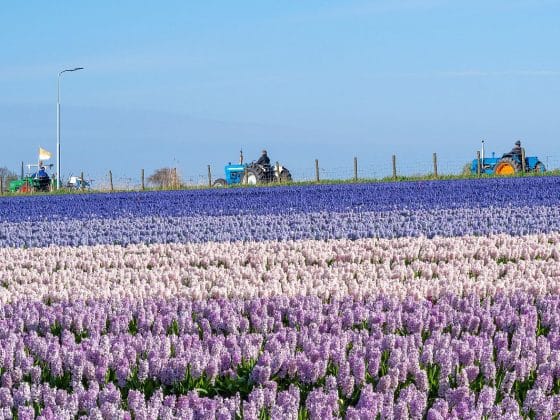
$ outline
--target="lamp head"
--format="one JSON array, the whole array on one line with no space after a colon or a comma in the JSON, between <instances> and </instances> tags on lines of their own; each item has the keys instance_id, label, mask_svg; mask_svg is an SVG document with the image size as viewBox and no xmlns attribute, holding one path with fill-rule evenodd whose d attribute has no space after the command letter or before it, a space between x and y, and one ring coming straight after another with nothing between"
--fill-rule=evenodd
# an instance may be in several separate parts
<instances>
[{"instance_id":1,"label":"lamp head","mask_svg":"<svg viewBox=\"0 0 560 420\"><path fill-rule=\"evenodd\" d=\"M77 67L73 68L65 69L59 72L59 76L60 75L65 72L72 72L84 69L83 67Z\"/></svg>"}]
</instances>

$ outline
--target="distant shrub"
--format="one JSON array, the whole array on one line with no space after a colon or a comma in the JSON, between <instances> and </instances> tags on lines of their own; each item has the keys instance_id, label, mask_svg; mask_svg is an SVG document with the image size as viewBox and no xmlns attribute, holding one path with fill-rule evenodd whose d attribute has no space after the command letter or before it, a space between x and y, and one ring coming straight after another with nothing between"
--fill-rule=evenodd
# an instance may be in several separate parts
<instances>
[{"instance_id":1,"label":"distant shrub","mask_svg":"<svg viewBox=\"0 0 560 420\"><path fill-rule=\"evenodd\" d=\"M155 187L162 188L176 188L181 186L182 182L176 168L161 168L156 170L153 174L148 177L148 183Z\"/></svg>"}]
</instances>

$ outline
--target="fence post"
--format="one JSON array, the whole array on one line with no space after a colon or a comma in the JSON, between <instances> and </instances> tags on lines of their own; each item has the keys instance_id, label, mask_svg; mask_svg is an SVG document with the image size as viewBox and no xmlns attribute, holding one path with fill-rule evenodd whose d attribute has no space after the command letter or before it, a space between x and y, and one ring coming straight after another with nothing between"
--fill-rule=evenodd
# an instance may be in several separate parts
<instances>
[{"instance_id":1,"label":"fence post","mask_svg":"<svg viewBox=\"0 0 560 420\"><path fill-rule=\"evenodd\" d=\"M319 169L319 163L318 159L315 159L315 168L316 182L320 182Z\"/></svg>"},{"instance_id":2,"label":"fence post","mask_svg":"<svg viewBox=\"0 0 560 420\"><path fill-rule=\"evenodd\" d=\"M113 192L113 181L112 172L113 171L109 170L109 177L110 187L110 191Z\"/></svg>"},{"instance_id":3,"label":"fence post","mask_svg":"<svg viewBox=\"0 0 560 420\"><path fill-rule=\"evenodd\" d=\"M522 169L522 173L525 174L526 170L526 158L525 149L523 148L521 148L521 157Z\"/></svg>"},{"instance_id":4,"label":"fence post","mask_svg":"<svg viewBox=\"0 0 560 420\"><path fill-rule=\"evenodd\" d=\"M480 151L477 151L477 176L480 177L481 175L481 155Z\"/></svg>"},{"instance_id":5,"label":"fence post","mask_svg":"<svg viewBox=\"0 0 560 420\"><path fill-rule=\"evenodd\" d=\"M83 190L84 190L84 174L82 170L81 175L80 189Z\"/></svg>"},{"instance_id":6,"label":"fence post","mask_svg":"<svg viewBox=\"0 0 560 420\"><path fill-rule=\"evenodd\" d=\"M0 195L3 195L3 176L0 176Z\"/></svg>"},{"instance_id":7,"label":"fence post","mask_svg":"<svg viewBox=\"0 0 560 420\"><path fill-rule=\"evenodd\" d=\"M208 175L208 186L211 187L212 187L212 183L211 166L209 165L207 165Z\"/></svg>"},{"instance_id":8,"label":"fence post","mask_svg":"<svg viewBox=\"0 0 560 420\"><path fill-rule=\"evenodd\" d=\"M145 188L145 176L144 169L141 169L141 189L144 190Z\"/></svg>"},{"instance_id":9,"label":"fence post","mask_svg":"<svg viewBox=\"0 0 560 420\"><path fill-rule=\"evenodd\" d=\"M358 162L357 157L354 157L354 181L357 181L358 179Z\"/></svg>"},{"instance_id":10,"label":"fence post","mask_svg":"<svg viewBox=\"0 0 560 420\"><path fill-rule=\"evenodd\" d=\"M280 173L280 166L278 161L276 161L276 166L277 182L279 183L281 182Z\"/></svg>"},{"instance_id":11,"label":"fence post","mask_svg":"<svg viewBox=\"0 0 560 420\"><path fill-rule=\"evenodd\" d=\"M24 175L24 163L22 160L21 165L21 174L20 179L23 179Z\"/></svg>"},{"instance_id":12,"label":"fence post","mask_svg":"<svg viewBox=\"0 0 560 420\"><path fill-rule=\"evenodd\" d=\"M438 172L437 157L437 153L434 152L433 155L433 159L434 177L437 178L438 178Z\"/></svg>"},{"instance_id":13,"label":"fence post","mask_svg":"<svg viewBox=\"0 0 560 420\"><path fill-rule=\"evenodd\" d=\"M393 179L396 179L397 177L396 157L396 156L397 155L392 155L392 165Z\"/></svg>"}]
</instances>

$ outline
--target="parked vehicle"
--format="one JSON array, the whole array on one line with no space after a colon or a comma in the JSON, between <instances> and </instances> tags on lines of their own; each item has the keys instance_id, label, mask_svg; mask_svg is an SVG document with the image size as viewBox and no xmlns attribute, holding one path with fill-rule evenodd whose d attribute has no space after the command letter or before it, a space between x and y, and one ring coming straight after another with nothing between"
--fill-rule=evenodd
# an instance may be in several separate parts
<instances>
[{"instance_id":1,"label":"parked vehicle","mask_svg":"<svg viewBox=\"0 0 560 420\"><path fill-rule=\"evenodd\" d=\"M87 180L80 178L82 177L75 176L71 175L73 176L70 176L66 186L71 189L91 189L91 180Z\"/></svg>"}]
</instances>

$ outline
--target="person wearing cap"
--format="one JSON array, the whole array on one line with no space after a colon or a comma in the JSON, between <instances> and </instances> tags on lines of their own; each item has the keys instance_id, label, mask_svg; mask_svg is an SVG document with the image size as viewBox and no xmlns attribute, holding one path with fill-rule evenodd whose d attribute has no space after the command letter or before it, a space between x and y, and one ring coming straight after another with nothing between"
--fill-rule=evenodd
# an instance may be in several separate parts
<instances>
[{"instance_id":1,"label":"person wearing cap","mask_svg":"<svg viewBox=\"0 0 560 420\"><path fill-rule=\"evenodd\" d=\"M39 161L38 166L38 171L34 174L33 175L34 178L48 178L48 174L47 173L44 165L42 161Z\"/></svg>"},{"instance_id":2,"label":"person wearing cap","mask_svg":"<svg viewBox=\"0 0 560 420\"><path fill-rule=\"evenodd\" d=\"M48 174L44 166L40 166L39 171L37 173L37 178L49 178Z\"/></svg>"},{"instance_id":3,"label":"person wearing cap","mask_svg":"<svg viewBox=\"0 0 560 420\"><path fill-rule=\"evenodd\" d=\"M270 160L267 154L267 151L263 149L261 157L258 159L256 163L260 165L269 166L270 164Z\"/></svg>"},{"instance_id":4,"label":"person wearing cap","mask_svg":"<svg viewBox=\"0 0 560 420\"><path fill-rule=\"evenodd\" d=\"M521 157L522 154L521 141L520 142L519 140L515 142L515 146L514 147L511 151L510 154L513 155L517 155Z\"/></svg>"}]
</instances>

